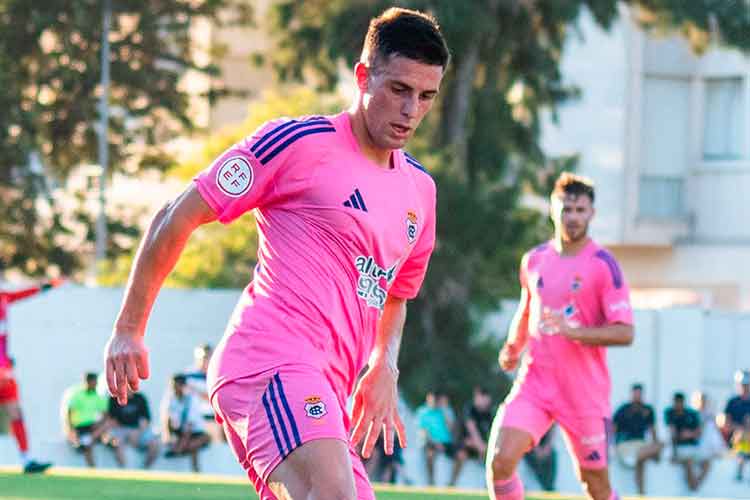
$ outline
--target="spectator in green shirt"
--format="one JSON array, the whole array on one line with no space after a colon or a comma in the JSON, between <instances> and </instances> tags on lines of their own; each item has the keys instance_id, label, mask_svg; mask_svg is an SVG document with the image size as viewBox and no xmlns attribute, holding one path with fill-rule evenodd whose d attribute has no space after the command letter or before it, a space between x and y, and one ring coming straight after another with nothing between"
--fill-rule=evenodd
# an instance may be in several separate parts
<instances>
[{"instance_id":1,"label":"spectator in green shirt","mask_svg":"<svg viewBox=\"0 0 750 500\"><path fill-rule=\"evenodd\" d=\"M71 444L84 455L88 467L95 467L92 448L96 442L104 442L109 426L107 418L108 404L108 399L97 392L96 387L98 378L96 373L85 373L83 384L70 387L65 393L62 406L62 413L66 437Z\"/></svg>"}]
</instances>

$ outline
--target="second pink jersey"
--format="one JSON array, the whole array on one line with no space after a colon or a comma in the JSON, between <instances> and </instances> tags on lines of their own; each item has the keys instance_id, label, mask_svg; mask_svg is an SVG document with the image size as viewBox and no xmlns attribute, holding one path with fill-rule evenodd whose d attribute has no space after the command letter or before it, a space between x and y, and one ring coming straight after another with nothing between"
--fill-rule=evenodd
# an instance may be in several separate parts
<instances>
[{"instance_id":1,"label":"second pink jersey","mask_svg":"<svg viewBox=\"0 0 750 500\"><path fill-rule=\"evenodd\" d=\"M585 345L548 330L541 320L545 310L561 313L571 327L598 327L617 323L632 324L633 318L627 283L616 260L609 252L591 241L576 256L560 256L552 242L545 243L528 252L523 259L520 274L521 286L527 290L529 298L529 342L517 383L518 387L527 384L532 386L541 403L553 407L558 411L584 416L589 415L610 417L610 380L605 347Z\"/></svg>"},{"instance_id":2,"label":"second pink jersey","mask_svg":"<svg viewBox=\"0 0 750 500\"><path fill-rule=\"evenodd\" d=\"M224 224L254 209L259 238L258 261L252 281L243 293L222 340L214 353L208 376L213 392L224 383L288 363L305 363L319 367L344 399L352 390L357 376L365 365L374 345L376 326L388 294L409 300L418 294L435 241L435 183L416 160L400 150L393 152L391 169L382 168L364 157L352 132L348 113L331 117L310 117L296 120L282 119L267 123L250 136L228 150L194 180L203 197Z\"/></svg>"}]
</instances>

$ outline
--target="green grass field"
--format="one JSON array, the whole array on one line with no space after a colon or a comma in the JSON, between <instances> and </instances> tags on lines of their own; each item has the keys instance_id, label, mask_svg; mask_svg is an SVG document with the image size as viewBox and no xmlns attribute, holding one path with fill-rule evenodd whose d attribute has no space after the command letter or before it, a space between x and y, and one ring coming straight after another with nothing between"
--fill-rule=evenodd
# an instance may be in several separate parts
<instances>
[{"instance_id":1,"label":"green grass field","mask_svg":"<svg viewBox=\"0 0 750 500\"><path fill-rule=\"evenodd\" d=\"M0 500L89 500L196 500L200 499L223 500L252 500L257 498L249 483L241 478L234 478L199 475L155 473L135 471L94 470L57 468L42 476L27 476L12 468L0 468ZM377 500L399 500L418 499L473 500L487 498L485 492L431 488L407 488L377 487ZM528 500L574 500L571 496L545 495L544 497L528 497Z\"/></svg>"}]
</instances>

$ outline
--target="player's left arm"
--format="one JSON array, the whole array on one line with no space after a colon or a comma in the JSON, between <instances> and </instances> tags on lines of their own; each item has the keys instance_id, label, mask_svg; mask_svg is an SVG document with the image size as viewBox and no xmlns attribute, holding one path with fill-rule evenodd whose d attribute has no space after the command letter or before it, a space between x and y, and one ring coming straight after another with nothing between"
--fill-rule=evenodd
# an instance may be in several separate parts
<instances>
[{"instance_id":1,"label":"player's left arm","mask_svg":"<svg viewBox=\"0 0 750 500\"><path fill-rule=\"evenodd\" d=\"M378 326L375 345L369 360L367 371L360 380L354 393L353 422L355 423L352 435L352 441L355 446L363 439L362 456L368 459L376 441L382 430L384 437L384 447L387 454L393 454L394 430L397 435L402 448L407 447L405 428L398 411L398 397L397 384L399 372L397 365L406 313L406 299L388 295Z\"/></svg>"}]
</instances>

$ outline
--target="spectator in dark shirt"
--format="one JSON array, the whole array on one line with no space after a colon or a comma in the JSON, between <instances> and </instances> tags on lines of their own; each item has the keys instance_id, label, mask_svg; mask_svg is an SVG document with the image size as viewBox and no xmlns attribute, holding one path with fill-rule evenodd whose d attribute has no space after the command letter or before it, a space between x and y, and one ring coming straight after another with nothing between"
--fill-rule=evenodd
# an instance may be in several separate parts
<instances>
[{"instance_id":1,"label":"spectator in dark shirt","mask_svg":"<svg viewBox=\"0 0 750 500\"><path fill-rule=\"evenodd\" d=\"M158 454L159 446L157 437L153 432L151 426L151 416L146 398L139 392L129 392L127 404L123 406L118 404L116 398L109 398L108 416L111 421L110 435L120 445L115 448L117 461L121 466L125 467L124 445L129 445L146 453L143 468L151 468Z\"/></svg>"},{"instance_id":2,"label":"spectator in dark shirt","mask_svg":"<svg viewBox=\"0 0 750 500\"><path fill-rule=\"evenodd\" d=\"M486 455L487 443L494 415L491 396L487 390L480 386L475 386L473 390L473 397L472 401L465 409L463 417L462 439L463 445L467 452L469 458L479 459L483 462Z\"/></svg>"},{"instance_id":3,"label":"spectator in dark shirt","mask_svg":"<svg viewBox=\"0 0 750 500\"><path fill-rule=\"evenodd\" d=\"M750 415L750 371L746 370L738 370L735 375L735 381L738 394L730 399L727 403L724 412L724 433L727 441L731 441L733 433L742 428L745 417Z\"/></svg>"},{"instance_id":4,"label":"spectator in dark shirt","mask_svg":"<svg viewBox=\"0 0 750 500\"><path fill-rule=\"evenodd\" d=\"M537 445L524 456L524 460L529 465L543 490L548 491L554 491L557 467L557 458L556 451L553 446L554 425L542 437Z\"/></svg>"},{"instance_id":5,"label":"spectator in dark shirt","mask_svg":"<svg viewBox=\"0 0 750 500\"><path fill-rule=\"evenodd\" d=\"M645 463L650 460L658 461L664 445L658 439L655 428L655 414L653 408L642 401L643 386L639 384L634 384L631 389L631 401L622 405L616 412L613 419L617 458L625 465L629 467L635 467L635 477L639 495L645 494L644 473Z\"/></svg>"},{"instance_id":6,"label":"spectator in dark shirt","mask_svg":"<svg viewBox=\"0 0 750 500\"><path fill-rule=\"evenodd\" d=\"M701 420L698 412L685 406L685 397L683 393L676 392L673 399L673 406L667 409L665 413L665 422L669 426L673 448L672 461L682 465L685 469L687 484L690 490L696 490L708 471L707 460L702 459L698 445L701 434ZM701 462L702 469L699 474L695 474L694 467L697 462Z\"/></svg>"}]
</instances>

